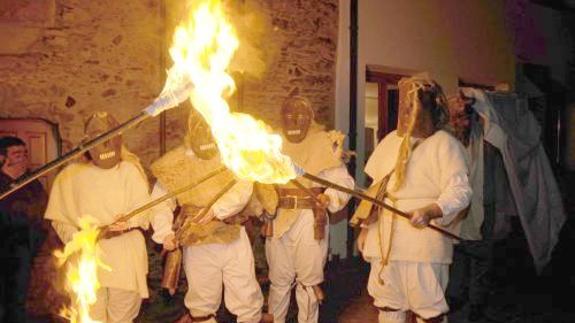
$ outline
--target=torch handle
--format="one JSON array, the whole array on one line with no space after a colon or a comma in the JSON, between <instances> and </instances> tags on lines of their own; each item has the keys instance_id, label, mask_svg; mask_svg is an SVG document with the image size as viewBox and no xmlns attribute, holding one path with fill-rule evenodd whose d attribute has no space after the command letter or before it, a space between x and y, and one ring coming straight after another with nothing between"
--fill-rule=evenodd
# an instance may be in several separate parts
<instances>
[{"instance_id":1,"label":"torch handle","mask_svg":"<svg viewBox=\"0 0 575 323\"><path fill-rule=\"evenodd\" d=\"M365 194L352 189L341 186L305 172L302 176L310 180L327 187L335 189L361 199L366 200L386 209L396 214L405 218L410 219L411 217L410 215L404 212L386 204L382 201ZM427 227L459 241L463 241L464 239L446 230L436 226L430 223Z\"/></svg>"},{"instance_id":2,"label":"torch handle","mask_svg":"<svg viewBox=\"0 0 575 323\"><path fill-rule=\"evenodd\" d=\"M72 150L58 158L51 161L30 173L19 177L10 187L10 188L1 193L0 200L1 200L23 187L34 180L70 161L83 153L100 144L120 134L124 131L135 126L151 116L143 112L138 115L118 126L94 138L87 142L82 143Z\"/></svg>"},{"instance_id":3,"label":"torch handle","mask_svg":"<svg viewBox=\"0 0 575 323\"><path fill-rule=\"evenodd\" d=\"M238 182L234 179L232 179L214 196L212 198L204 208L197 214L192 218L188 219L186 218L181 226L177 229L175 234L176 238L176 241L180 242L185 231L190 225L190 223L196 223L204 218L204 217L210 210L213 205L225 194Z\"/></svg>"},{"instance_id":4,"label":"torch handle","mask_svg":"<svg viewBox=\"0 0 575 323\"><path fill-rule=\"evenodd\" d=\"M204 176L197 180L183 187L177 189L173 191L169 192L161 197L151 201L136 209L124 215L114 222L115 223L128 221L128 220L136 215L149 209L169 199L194 188L200 184L217 175L227 170L228 169L223 166L210 172ZM108 230L109 224L108 226L103 227L100 233L100 236L104 236Z\"/></svg>"}]
</instances>

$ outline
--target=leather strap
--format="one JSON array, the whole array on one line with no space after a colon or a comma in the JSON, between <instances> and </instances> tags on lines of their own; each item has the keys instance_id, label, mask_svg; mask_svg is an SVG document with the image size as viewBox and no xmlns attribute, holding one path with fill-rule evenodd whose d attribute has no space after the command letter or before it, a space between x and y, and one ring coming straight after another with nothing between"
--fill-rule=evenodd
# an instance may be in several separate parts
<instances>
[{"instance_id":1,"label":"leather strap","mask_svg":"<svg viewBox=\"0 0 575 323\"><path fill-rule=\"evenodd\" d=\"M278 192L279 198L278 207L284 209L313 209L316 205L316 203L309 193L301 189L297 188L278 188ZM322 194L324 189L315 187L317 188L310 188L313 194L317 195Z\"/></svg>"},{"instance_id":2,"label":"leather strap","mask_svg":"<svg viewBox=\"0 0 575 323\"><path fill-rule=\"evenodd\" d=\"M280 197L280 198L286 196L292 197L294 196L304 198L309 197L309 194L305 191L301 189L297 188L278 188L278 193ZM312 187L314 188L310 188L310 191L317 195L323 193L324 189L319 187Z\"/></svg>"}]
</instances>

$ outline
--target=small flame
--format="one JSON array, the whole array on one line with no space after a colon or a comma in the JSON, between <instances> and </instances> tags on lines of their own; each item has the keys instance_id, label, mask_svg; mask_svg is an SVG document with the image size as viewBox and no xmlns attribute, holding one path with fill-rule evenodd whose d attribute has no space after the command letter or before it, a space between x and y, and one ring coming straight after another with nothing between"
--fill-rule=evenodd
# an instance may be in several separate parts
<instances>
[{"instance_id":1,"label":"small flame","mask_svg":"<svg viewBox=\"0 0 575 323\"><path fill-rule=\"evenodd\" d=\"M100 321L93 320L89 315L90 306L96 302L97 298L96 293L100 286L97 275L98 268L102 268L108 270L112 270L102 262L98 257L97 243L99 230L94 219L89 217L82 217L79 221L80 231L74 234L73 239L66 244L63 250L57 250L55 253L59 267L66 265L66 289L70 295L71 301L70 307L61 310L60 315L73 323L99 323Z\"/></svg>"},{"instance_id":2,"label":"small flame","mask_svg":"<svg viewBox=\"0 0 575 323\"><path fill-rule=\"evenodd\" d=\"M202 114L209 125L216 141L224 164L240 178L263 183L285 183L296 176L294 167L289 157L281 154L282 141L279 135L272 134L271 128L264 123L246 114L232 113L226 100L235 90L234 80L227 72L228 66L240 44L234 28L226 17L220 0L200 0L189 3L189 16L176 28L170 53L174 64L169 70L165 90L168 91L181 88L183 83L191 81L194 85L190 93L190 99L195 109Z\"/></svg>"}]
</instances>

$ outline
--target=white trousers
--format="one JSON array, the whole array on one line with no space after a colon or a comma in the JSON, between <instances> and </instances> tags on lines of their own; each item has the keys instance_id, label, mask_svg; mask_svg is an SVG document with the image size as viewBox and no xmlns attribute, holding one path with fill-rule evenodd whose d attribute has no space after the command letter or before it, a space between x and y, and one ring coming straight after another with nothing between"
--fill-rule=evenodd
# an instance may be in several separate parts
<instances>
[{"instance_id":1,"label":"white trousers","mask_svg":"<svg viewBox=\"0 0 575 323\"><path fill-rule=\"evenodd\" d=\"M389 312L380 311L379 323L403 322L401 316L405 316L405 311L409 310L415 313L420 317L426 319L433 318L447 313L449 309L444 294L448 280L449 264L391 261L381 270L382 266L378 259L372 259L371 268L368 284L368 292L374 299L374 305L379 308L385 308L397 310Z\"/></svg>"},{"instance_id":2,"label":"white trousers","mask_svg":"<svg viewBox=\"0 0 575 323\"><path fill-rule=\"evenodd\" d=\"M329 229L327 225L325 237L322 241L314 240L313 215L311 211L304 210L289 230L280 238L268 238L266 242L266 255L269 266L269 276L271 283L268 304L268 312L274 315L274 323L284 323L289 307L291 291L295 280L296 286L296 298L298 306L298 323L318 323L319 309L318 301L311 287L324 281L324 268L327 256L329 236Z\"/></svg>"},{"instance_id":3,"label":"white trousers","mask_svg":"<svg viewBox=\"0 0 575 323\"><path fill-rule=\"evenodd\" d=\"M138 292L119 289L102 287L97 292L97 300L95 304L90 307L90 315L92 319L104 323L131 323L138 315L141 305L142 300L140 295Z\"/></svg>"},{"instance_id":4,"label":"white trousers","mask_svg":"<svg viewBox=\"0 0 575 323\"><path fill-rule=\"evenodd\" d=\"M225 304L229 311L238 317L238 322L244 322L255 323L260 321L263 302L263 296L255 275L255 270L253 254L250 242L244 228L242 228L239 239L229 244L211 244L185 247L183 260L188 286L184 301L192 316L207 316L211 314L215 314L220 305L223 292ZM205 322L216 322L214 320Z\"/></svg>"}]
</instances>

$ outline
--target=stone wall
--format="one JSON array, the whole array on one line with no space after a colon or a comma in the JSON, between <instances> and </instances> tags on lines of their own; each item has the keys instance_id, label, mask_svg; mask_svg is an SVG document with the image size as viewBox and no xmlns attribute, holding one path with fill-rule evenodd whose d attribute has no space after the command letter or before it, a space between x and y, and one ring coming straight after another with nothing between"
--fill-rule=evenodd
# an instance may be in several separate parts
<instances>
[{"instance_id":1,"label":"stone wall","mask_svg":"<svg viewBox=\"0 0 575 323\"><path fill-rule=\"evenodd\" d=\"M40 0L1 0L0 8L0 118L42 118L57 124L62 140L62 148L64 152L77 145L82 138L84 120L96 110L103 110L112 113L120 121L124 121L151 102L161 88L163 81L163 49L160 45L163 39L164 20L161 5L163 0L130 1ZM52 233L51 237L34 263L28 298L28 309L33 316L53 314L59 311L65 298L55 285L62 286L62 281L58 277L51 253L57 245L57 239ZM159 120L150 120L136 129L128 131L124 136L127 146L139 155L146 164L159 156Z\"/></svg>"},{"instance_id":2,"label":"stone wall","mask_svg":"<svg viewBox=\"0 0 575 323\"><path fill-rule=\"evenodd\" d=\"M338 0L244 0L233 2L232 15L239 26L238 31L239 36L244 43L248 42L252 50L246 53L245 48L240 45L242 65L250 64L248 56L259 54L261 59L256 61L265 65L264 72L255 77L253 73L233 73L238 92L229 100L233 110L251 114L274 126L279 126L279 110L284 99L291 94L298 94L310 99L316 114L317 121L333 128L334 118L334 100L338 10ZM167 145L169 149L177 145L185 128L185 120L186 108L167 112ZM167 7L167 34L171 32L181 14L183 6L181 2L169 0Z\"/></svg>"},{"instance_id":3,"label":"stone wall","mask_svg":"<svg viewBox=\"0 0 575 323\"><path fill-rule=\"evenodd\" d=\"M59 126L63 153L76 146L82 138L84 120L97 110L110 111L121 123L136 114L153 100L161 90L167 67L171 66L167 53L172 31L182 14L184 0L95 1L75 0L1 0L0 6L0 118L42 118ZM234 76L238 84L238 92L230 99L233 110L251 113L274 125L278 125L280 104L290 93L308 97L313 104L318 122L328 125L333 125L338 0L229 0L239 16L234 15L235 22L244 24L238 32L252 47L252 52L243 54L245 58L255 53L261 56L266 68L256 77L248 73L235 72ZM126 145L139 156L146 167L160 155L160 118L156 118L126 132L124 138ZM54 309L50 301L57 297L47 288L56 276L53 265L48 261L49 250L43 252L45 261L37 261L32 285L34 302L31 306L35 313ZM165 120L166 149L170 149L179 144L186 128L188 105L168 111ZM150 248L150 278L152 295L141 317L152 317L158 300L157 284L160 262L158 253ZM242 19L248 16L256 17L257 28L250 29L250 19Z\"/></svg>"},{"instance_id":4,"label":"stone wall","mask_svg":"<svg viewBox=\"0 0 575 323\"><path fill-rule=\"evenodd\" d=\"M83 121L97 109L113 113L119 121L124 121L151 102L161 88L163 80L162 49L159 45L163 36L163 19L160 6L162 0L132 1L30 0L5 0L0 7L0 72L0 117L39 117L58 124L64 151L76 145L82 137ZM129 148L138 153L145 163L158 157L158 120L153 120L141 125L139 129L127 132L124 137Z\"/></svg>"},{"instance_id":5,"label":"stone wall","mask_svg":"<svg viewBox=\"0 0 575 323\"><path fill-rule=\"evenodd\" d=\"M299 94L310 99L316 114L316 120L321 123L333 127L334 119L334 103L336 51L337 42L338 0L302 0L294 1L284 0L280 1L258 0L266 15L270 17L273 30L268 46L278 46L279 50L277 56L270 60L267 69L267 73L259 80L246 79L243 88L243 110L260 116L265 120L275 125L279 120L279 110L284 99L291 94Z\"/></svg>"},{"instance_id":6,"label":"stone wall","mask_svg":"<svg viewBox=\"0 0 575 323\"><path fill-rule=\"evenodd\" d=\"M40 117L57 124L62 138L64 151L76 145L82 137L82 122L96 110L110 111L121 122L134 115L153 100L162 87L165 69L170 63L166 53L174 26L182 15L182 1L150 1L4 0L0 6L0 97L1 117ZM248 74L234 73L239 91L232 100L232 107L237 110L253 114L274 125L279 121L278 111L285 96L296 93L307 97L312 101L319 123L333 125L335 68L337 31L338 0L308 0L292 1L246 0L240 10L253 10L266 19L269 28L255 45L265 57L265 72L256 78ZM124 137L129 148L138 154L146 165L159 156L159 119L147 121L136 129L126 132ZM165 130L168 149L178 144L185 129L186 107L168 112ZM164 4L167 14L164 18Z\"/></svg>"}]
</instances>

